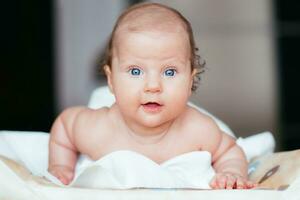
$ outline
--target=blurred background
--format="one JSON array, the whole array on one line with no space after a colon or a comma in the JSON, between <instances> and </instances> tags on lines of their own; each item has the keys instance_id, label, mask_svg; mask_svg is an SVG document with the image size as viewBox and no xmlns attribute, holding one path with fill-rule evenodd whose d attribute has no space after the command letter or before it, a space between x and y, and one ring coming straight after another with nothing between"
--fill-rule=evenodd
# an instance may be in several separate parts
<instances>
[{"instance_id":1,"label":"blurred background","mask_svg":"<svg viewBox=\"0 0 300 200\"><path fill-rule=\"evenodd\" d=\"M297 82L300 72L298 50L300 46L300 2L295 0L286 1L282 0L228 0L224 1L210 0L161 0L151 2L159 2L179 10L192 24L197 45L200 50L200 54L207 64L198 89L190 99L196 104L206 109L228 124L238 137L244 137L265 131L271 131L276 139L277 151L290 150L300 148L300 96ZM143 1L123 0L58 0L54 1L48 0L41 1L35 0L12 0L2 2L2 37L4 46L1 60L0 77L0 130L49 131L55 117L66 107L87 104L91 93L96 88L106 84L105 79L98 71L97 60L101 55L117 17L127 6Z\"/></svg>"}]
</instances>

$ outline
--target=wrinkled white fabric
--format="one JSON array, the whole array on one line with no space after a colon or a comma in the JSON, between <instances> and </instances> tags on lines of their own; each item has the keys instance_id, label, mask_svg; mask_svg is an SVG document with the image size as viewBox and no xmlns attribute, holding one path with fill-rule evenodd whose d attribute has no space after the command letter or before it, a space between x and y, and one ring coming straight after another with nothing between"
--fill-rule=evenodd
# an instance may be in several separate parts
<instances>
[{"instance_id":1,"label":"wrinkled white fabric","mask_svg":"<svg viewBox=\"0 0 300 200\"><path fill-rule=\"evenodd\" d=\"M75 177L70 186L77 186L91 188L107 188L122 189L142 187L143 188L191 188L208 189L210 179L214 176L214 171L211 165L211 157L210 153L204 151L200 152L190 152L173 158L159 165L150 159L136 152L124 150L125 151L116 151L109 154L96 161L92 161L86 156L80 156L76 168ZM41 132L0 131L0 154L15 160L23 165L35 175L45 177L54 183L62 186L59 180L47 172L48 160L48 146L49 134Z\"/></svg>"},{"instance_id":2,"label":"wrinkled white fabric","mask_svg":"<svg viewBox=\"0 0 300 200\"><path fill-rule=\"evenodd\" d=\"M273 153L275 149L275 140L273 135L269 132L264 132L262 133L253 135L246 138L238 138L236 141L236 142L243 150L244 151L248 161L251 161L251 159L261 156L261 155L265 155Z\"/></svg>"},{"instance_id":3,"label":"wrinkled white fabric","mask_svg":"<svg viewBox=\"0 0 300 200\"><path fill-rule=\"evenodd\" d=\"M117 151L109 154L96 161L92 161L85 156L81 156L76 167L76 176L71 185L85 187L128 188L142 187L169 188L196 188L207 189L209 181L213 175L213 170L211 166L210 153L202 151L186 153L173 158L159 165L143 155L130 151ZM40 176L44 176L58 185L62 185L57 179L47 172L48 160L48 146L49 134L42 132L0 131L0 154L10 158L22 164L35 175ZM248 159L263 155L267 152L272 152L274 148L274 139L271 134L267 132L242 139L238 139L240 145L244 150Z\"/></svg>"},{"instance_id":4,"label":"wrinkled white fabric","mask_svg":"<svg viewBox=\"0 0 300 200\"><path fill-rule=\"evenodd\" d=\"M211 156L209 152L203 151L196 151L182 154L160 164L156 163L150 159L136 152L125 150L113 152L96 161L92 161L84 156L80 158L76 169L76 176L71 185L75 186L97 188L116 188L120 189L135 188L188 188L209 189L209 182L215 173L211 165Z\"/></svg>"}]
</instances>

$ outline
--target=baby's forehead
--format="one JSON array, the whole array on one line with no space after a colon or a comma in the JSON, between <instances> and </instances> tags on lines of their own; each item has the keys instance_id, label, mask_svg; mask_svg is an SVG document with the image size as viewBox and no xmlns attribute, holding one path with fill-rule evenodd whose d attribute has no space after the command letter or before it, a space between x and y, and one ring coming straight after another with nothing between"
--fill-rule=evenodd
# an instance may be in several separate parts
<instances>
[{"instance_id":1,"label":"baby's forehead","mask_svg":"<svg viewBox=\"0 0 300 200\"><path fill-rule=\"evenodd\" d=\"M186 32L186 25L177 13L170 9L161 6L155 5L150 5L142 7L143 6L130 10L126 13L122 17L119 22L118 27L116 27L116 36L120 32L127 31L132 32L149 31L176 32Z\"/></svg>"}]
</instances>

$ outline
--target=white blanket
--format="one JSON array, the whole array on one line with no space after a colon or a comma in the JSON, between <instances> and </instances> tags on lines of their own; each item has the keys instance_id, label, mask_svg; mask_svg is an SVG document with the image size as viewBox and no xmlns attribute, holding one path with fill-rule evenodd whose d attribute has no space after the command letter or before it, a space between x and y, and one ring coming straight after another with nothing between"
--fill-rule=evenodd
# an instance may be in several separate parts
<instances>
[{"instance_id":1,"label":"white blanket","mask_svg":"<svg viewBox=\"0 0 300 200\"><path fill-rule=\"evenodd\" d=\"M207 152L192 152L177 156L159 165L142 155L131 151L117 151L109 154L96 161L92 161L85 156L81 156L77 163L75 177L70 186L78 186L88 188L110 188L117 189L140 188L182 188L209 189L209 183L214 174L214 170L211 166L211 155ZM12 159L25 166L33 175L45 177L54 183L61 186L63 185L59 180L47 172L48 162L48 146L49 134L41 132L0 131L0 154ZM245 139L239 138L238 142L246 153L248 159L268 153L273 152L274 148L274 139L270 133L262 133Z\"/></svg>"},{"instance_id":2,"label":"white blanket","mask_svg":"<svg viewBox=\"0 0 300 200\"><path fill-rule=\"evenodd\" d=\"M210 188L208 184L211 179L214 175L214 171L210 164L211 162L211 155L207 152L190 152L171 159L159 165L148 158L142 155L132 151L125 151L115 151L105 156L96 162L84 160L77 169L77 175L72 185L75 186L94 188L113 188L117 189L140 188L183 188L206 189Z\"/></svg>"},{"instance_id":3,"label":"white blanket","mask_svg":"<svg viewBox=\"0 0 300 200\"><path fill-rule=\"evenodd\" d=\"M286 191L268 190L201 190L157 189L146 189L124 190L107 190L109 189L102 190L75 188L56 187L38 184L34 182L26 182L19 177L6 165L0 160L0 199L25 200L72 200L95 199L108 199L112 200L127 199L152 199L161 200L165 199L182 200L190 199L191 200L201 199L220 200L218 199L227 200L263 200L267 199L278 200L299 200L300 192L300 178L294 181L292 185Z\"/></svg>"}]
</instances>

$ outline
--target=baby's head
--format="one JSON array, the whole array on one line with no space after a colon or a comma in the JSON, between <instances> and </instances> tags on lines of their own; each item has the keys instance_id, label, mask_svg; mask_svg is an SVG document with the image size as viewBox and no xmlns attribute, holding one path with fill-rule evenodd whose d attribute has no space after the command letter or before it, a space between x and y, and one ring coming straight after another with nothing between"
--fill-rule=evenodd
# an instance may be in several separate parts
<instances>
[{"instance_id":1,"label":"baby's head","mask_svg":"<svg viewBox=\"0 0 300 200\"><path fill-rule=\"evenodd\" d=\"M191 69L191 73L194 73L193 77L193 83L191 89L194 92L197 88L197 84L200 79L200 75L204 70L204 64L200 64L200 57L197 53L198 49L196 48L193 34L191 25L188 20L184 17L176 10L167 6L155 3L140 3L142 4L137 4L124 11L117 21L115 25L108 44L106 48L104 57L102 60L102 68L105 66L111 69L113 65L113 59L115 55L115 49L125 32L135 32L150 31L154 32L156 31L168 33L177 32L182 32L187 39L189 54L190 65Z\"/></svg>"}]
</instances>

